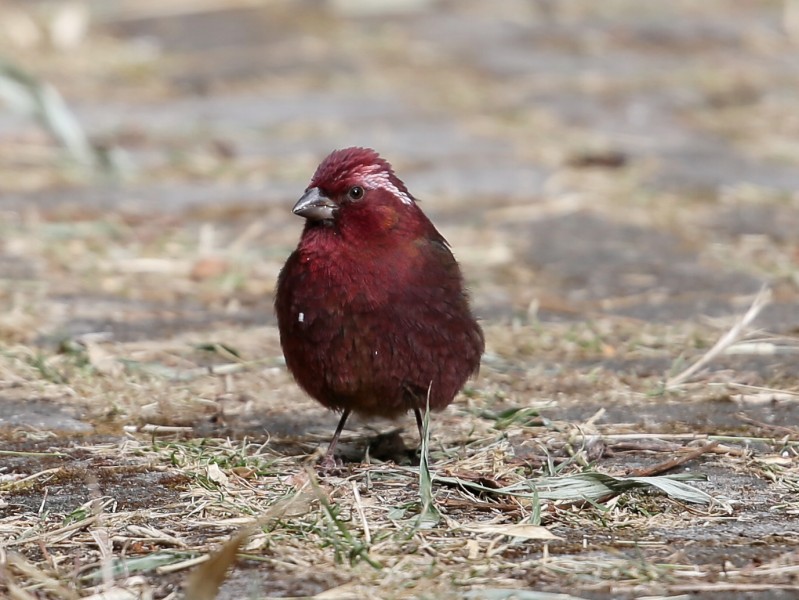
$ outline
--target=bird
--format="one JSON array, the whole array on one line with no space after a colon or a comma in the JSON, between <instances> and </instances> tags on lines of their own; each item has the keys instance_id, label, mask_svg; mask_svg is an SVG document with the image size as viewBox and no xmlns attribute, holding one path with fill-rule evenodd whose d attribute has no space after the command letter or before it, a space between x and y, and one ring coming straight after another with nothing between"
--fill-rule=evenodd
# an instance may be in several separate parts
<instances>
[{"instance_id":1,"label":"bird","mask_svg":"<svg viewBox=\"0 0 799 600\"><path fill-rule=\"evenodd\" d=\"M413 410L421 439L423 428L422 409L442 410L450 404L470 376L477 375L485 345L483 330L473 314L460 267L446 242L389 163L371 148L351 147L332 151L318 166L306 190L291 210L306 220L296 249L290 254L278 277L274 303L281 345L287 367L300 387L322 405L342 415L320 465L324 468L336 468L335 448L349 415L395 418Z\"/></svg>"}]
</instances>

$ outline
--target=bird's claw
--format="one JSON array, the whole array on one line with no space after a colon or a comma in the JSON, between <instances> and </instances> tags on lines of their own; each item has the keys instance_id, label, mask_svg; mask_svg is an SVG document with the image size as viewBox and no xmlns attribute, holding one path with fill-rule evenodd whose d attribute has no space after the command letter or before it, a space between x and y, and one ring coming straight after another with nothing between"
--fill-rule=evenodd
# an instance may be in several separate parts
<instances>
[{"instance_id":1,"label":"bird's claw","mask_svg":"<svg viewBox=\"0 0 799 600\"><path fill-rule=\"evenodd\" d=\"M336 459L332 454L326 454L317 465L317 469L320 475L334 475L340 473L343 468L343 463L340 459Z\"/></svg>"}]
</instances>

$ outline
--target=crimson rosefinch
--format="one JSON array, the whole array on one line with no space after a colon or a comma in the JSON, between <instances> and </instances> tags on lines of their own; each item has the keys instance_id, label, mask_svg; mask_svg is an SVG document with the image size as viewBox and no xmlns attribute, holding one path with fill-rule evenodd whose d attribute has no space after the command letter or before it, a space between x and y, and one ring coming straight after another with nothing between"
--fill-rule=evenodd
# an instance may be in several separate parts
<instances>
[{"instance_id":1,"label":"crimson rosefinch","mask_svg":"<svg viewBox=\"0 0 799 600\"><path fill-rule=\"evenodd\" d=\"M430 409L441 410L448 406L469 376L477 372L484 347L484 336L470 309L461 271L447 244L388 163L373 150L357 147L333 151L318 167L309 185L292 212L307 219L297 249L290 255L279 276L275 304L282 346L287 366L300 386L321 404L342 414L322 464L327 467L334 465L334 451L341 431L351 411L366 416L396 417L413 409L421 433L421 410L429 402Z\"/></svg>"}]
</instances>

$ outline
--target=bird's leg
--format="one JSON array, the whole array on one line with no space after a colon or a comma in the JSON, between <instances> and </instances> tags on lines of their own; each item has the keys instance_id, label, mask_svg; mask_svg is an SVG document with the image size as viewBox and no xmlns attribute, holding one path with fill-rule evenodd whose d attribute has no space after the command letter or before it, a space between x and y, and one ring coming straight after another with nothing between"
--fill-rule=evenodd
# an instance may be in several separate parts
<instances>
[{"instance_id":1,"label":"bird's leg","mask_svg":"<svg viewBox=\"0 0 799 600\"><path fill-rule=\"evenodd\" d=\"M343 412L340 420L326 452L319 466L324 470L335 469L337 465L334 456L335 449L344 426L351 412L351 409L345 409Z\"/></svg>"},{"instance_id":2,"label":"bird's leg","mask_svg":"<svg viewBox=\"0 0 799 600\"><path fill-rule=\"evenodd\" d=\"M423 420L421 412L419 408L414 408L415 417L420 439L420 444L424 440L423 429Z\"/></svg>"}]
</instances>

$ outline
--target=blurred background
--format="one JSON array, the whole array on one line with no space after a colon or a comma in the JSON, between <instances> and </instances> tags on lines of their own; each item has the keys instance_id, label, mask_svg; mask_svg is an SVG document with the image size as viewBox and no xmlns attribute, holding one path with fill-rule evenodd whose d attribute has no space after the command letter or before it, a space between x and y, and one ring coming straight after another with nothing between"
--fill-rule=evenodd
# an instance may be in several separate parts
<instances>
[{"instance_id":1,"label":"blurred background","mask_svg":"<svg viewBox=\"0 0 799 600\"><path fill-rule=\"evenodd\" d=\"M667 322L740 313L764 281L774 286L776 301L762 316L778 332L795 332L799 217L799 9L796 2L725 0L654 2L634 1L478 0L73 0L6 0L0 14L0 340L45 343L98 332L116 341L160 338L203 326L273 324L272 293L278 271L299 236L302 223L289 210L328 151L350 145L373 146L390 161L453 246L467 274L478 312L490 323L591 319L600 314Z\"/></svg>"}]
</instances>

